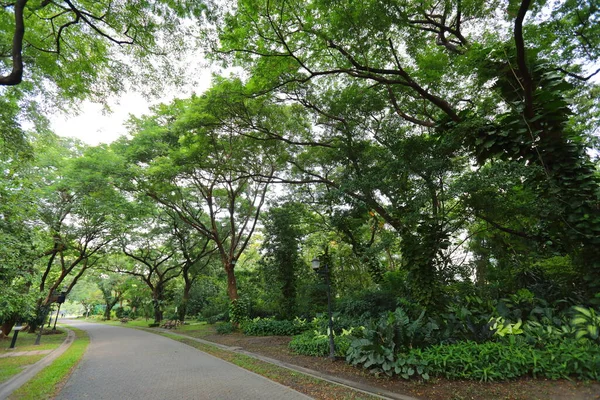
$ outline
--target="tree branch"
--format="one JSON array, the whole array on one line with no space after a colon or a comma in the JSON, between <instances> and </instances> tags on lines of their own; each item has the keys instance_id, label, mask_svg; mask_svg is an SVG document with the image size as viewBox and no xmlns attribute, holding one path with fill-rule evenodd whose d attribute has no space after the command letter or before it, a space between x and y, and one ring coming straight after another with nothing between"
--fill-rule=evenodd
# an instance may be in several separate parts
<instances>
[{"instance_id":1,"label":"tree branch","mask_svg":"<svg viewBox=\"0 0 600 400\"><path fill-rule=\"evenodd\" d=\"M515 22L514 29L514 37L517 54L517 65L519 70L521 83L523 88L524 94L525 111L524 112L526 118L529 119L533 118L534 114L533 99L533 82L532 77L527 66L527 64L523 34L523 21L532 1L530 0L522 0Z\"/></svg>"},{"instance_id":2,"label":"tree branch","mask_svg":"<svg viewBox=\"0 0 600 400\"><path fill-rule=\"evenodd\" d=\"M25 32L25 26L23 16L25 6L28 0L17 0L14 4L15 28L12 45L12 70L10 74L0 77L0 85L7 86L13 86L21 83L24 69L22 56L23 44L23 40Z\"/></svg>"}]
</instances>

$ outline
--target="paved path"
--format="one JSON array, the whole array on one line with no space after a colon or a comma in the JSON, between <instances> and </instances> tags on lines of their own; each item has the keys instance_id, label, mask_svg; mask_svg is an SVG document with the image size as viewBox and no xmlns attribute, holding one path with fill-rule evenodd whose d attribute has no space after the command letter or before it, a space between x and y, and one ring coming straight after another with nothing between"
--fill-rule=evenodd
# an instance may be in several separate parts
<instances>
[{"instance_id":1,"label":"paved path","mask_svg":"<svg viewBox=\"0 0 600 400\"><path fill-rule=\"evenodd\" d=\"M309 397L186 345L164 337L134 329L74 321L65 321L71 325L88 332L91 341L87 351L78 367L56 399L61 400L91 399L95 400L114 399L142 400L187 399L216 399L229 400L274 399L305 400Z\"/></svg>"}]
</instances>

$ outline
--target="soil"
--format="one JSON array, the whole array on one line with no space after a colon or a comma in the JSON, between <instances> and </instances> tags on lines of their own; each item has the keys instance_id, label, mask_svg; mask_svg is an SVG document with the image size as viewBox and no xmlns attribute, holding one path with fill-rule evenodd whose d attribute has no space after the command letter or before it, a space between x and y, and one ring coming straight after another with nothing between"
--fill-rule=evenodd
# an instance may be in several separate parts
<instances>
[{"instance_id":1,"label":"soil","mask_svg":"<svg viewBox=\"0 0 600 400\"><path fill-rule=\"evenodd\" d=\"M584 382L561 380L555 381L526 378L518 380L505 382L493 382L453 381L442 379L433 379L429 382L407 381L397 378L379 377L345 363L343 359L332 361L328 358L312 357L294 354L288 349L288 344L291 338L278 336L260 337L245 336L239 332L226 335L215 334L202 337L203 339L230 346L239 347L247 351L255 353L324 373L341 377L353 381L384 389L391 392L429 400L491 400L496 399L515 400L600 400L600 382Z\"/></svg>"}]
</instances>

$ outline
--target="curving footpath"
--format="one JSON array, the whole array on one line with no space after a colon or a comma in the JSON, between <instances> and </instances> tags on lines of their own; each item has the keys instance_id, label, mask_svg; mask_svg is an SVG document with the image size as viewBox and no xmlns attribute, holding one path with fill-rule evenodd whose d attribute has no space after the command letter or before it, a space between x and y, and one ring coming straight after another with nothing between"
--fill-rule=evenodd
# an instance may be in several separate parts
<instances>
[{"instance_id":1,"label":"curving footpath","mask_svg":"<svg viewBox=\"0 0 600 400\"><path fill-rule=\"evenodd\" d=\"M232 400L273 399L306 400L310 397L186 345L161 336L139 330L75 321L65 321L70 325L86 331L90 337L90 345L79 365L56 398L60 400L92 399L96 400L111 399L145 400L182 399L213 399Z\"/></svg>"}]
</instances>

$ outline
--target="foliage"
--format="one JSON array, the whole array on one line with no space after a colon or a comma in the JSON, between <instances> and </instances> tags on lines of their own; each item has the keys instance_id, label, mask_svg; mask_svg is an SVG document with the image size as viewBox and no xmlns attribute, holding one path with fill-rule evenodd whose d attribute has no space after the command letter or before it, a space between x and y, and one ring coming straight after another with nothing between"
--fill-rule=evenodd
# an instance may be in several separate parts
<instances>
[{"instance_id":1,"label":"foliage","mask_svg":"<svg viewBox=\"0 0 600 400\"><path fill-rule=\"evenodd\" d=\"M563 340L558 342L545 344L543 348L536 348L522 343L509 344L501 342L487 342L482 344L473 342L462 342L450 345L435 345L423 350L416 350L414 354L427 363L427 369L431 375L442 376L451 379L471 379L484 381L513 379L528 375L553 379L569 379L573 377L584 380L590 379L597 380L600 376L600 346L587 341Z\"/></svg>"},{"instance_id":2,"label":"foliage","mask_svg":"<svg viewBox=\"0 0 600 400\"><path fill-rule=\"evenodd\" d=\"M244 322L249 319L250 313L250 300L244 297L240 297L240 298L232 300L229 307L229 317L231 322L238 325Z\"/></svg>"},{"instance_id":3,"label":"foliage","mask_svg":"<svg viewBox=\"0 0 600 400\"><path fill-rule=\"evenodd\" d=\"M355 338L352 342L345 359L351 364L378 372L383 372L391 376L398 360L397 353L406 352L413 348L424 347L434 341L434 332L439 329L434 321L426 321L424 317L425 311L421 312L418 318L411 320L402 308L398 308L393 312L389 312L378 320L354 333Z\"/></svg>"},{"instance_id":4,"label":"foliage","mask_svg":"<svg viewBox=\"0 0 600 400\"><path fill-rule=\"evenodd\" d=\"M522 324L521 320L513 324L507 322L501 317L493 319L489 322L493 322L493 325L489 328L494 331L494 335L501 336L499 337L504 337L508 335L516 335L521 334L524 332L521 328Z\"/></svg>"},{"instance_id":5,"label":"foliage","mask_svg":"<svg viewBox=\"0 0 600 400\"><path fill-rule=\"evenodd\" d=\"M316 332L318 331L311 330L298 335L294 336L289 345L290 350L298 354L320 357L328 356L330 352L329 335ZM334 338L335 352L336 356L345 356L350 346L350 331L344 331L339 335L335 335Z\"/></svg>"},{"instance_id":6,"label":"foliage","mask_svg":"<svg viewBox=\"0 0 600 400\"><path fill-rule=\"evenodd\" d=\"M104 4L86 0L75 3L69 1L47 2L21 1L5 4L0 7L0 24L1 29L0 46L8 56L4 57L0 66L0 85L21 85L21 90L46 94L46 102L55 95L63 101L86 98L96 99L127 89L126 78L137 78L139 83L151 81L157 83L151 76L162 76L163 81L176 82L176 75L168 68L176 68L166 55L183 51L188 44L184 39L195 30L180 23L183 18L199 18L205 9L203 5L192 2L173 3L161 0L127 4ZM137 68L132 67L131 60L136 60ZM23 24L23 31L19 32L19 21Z\"/></svg>"},{"instance_id":7,"label":"foliage","mask_svg":"<svg viewBox=\"0 0 600 400\"><path fill-rule=\"evenodd\" d=\"M304 265L299 253L300 225L300 216L301 204L288 202L278 207L270 208L264 219L265 237L262 245L263 255L260 263L267 282L268 287L279 308L279 314L284 318L289 318L293 316L296 305L296 299L298 272Z\"/></svg>"},{"instance_id":8,"label":"foliage","mask_svg":"<svg viewBox=\"0 0 600 400\"><path fill-rule=\"evenodd\" d=\"M571 321L571 325L573 326L576 340L585 337L586 337L600 344L600 314L594 308L586 308L578 306L573 307L574 315Z\"/></svg>"},{"instance_id":9,"label":"foliage","mask_svg":"<svg viewBox=\"0 0 600 400\"><path fill-rule=\"evenodd\" d=\"M256 336L268 336L272 335L283 336L292 336L297 335L311 328L310 325L304 320L297 318L293 320L277 320L270 318L255 318L255 319L247 321L242 324L242 330L245 335Z\"/></svg>"},{"instance_id":10,"label":"foliage","mask_svg":"<svg viewBox=\"0 0 600 400\"><path fill-rule=\"evenodd\" d=\"M232 322L224 322L217 324L216 329L216 330L218 334L227 334L232 333L235 329L235 328Z\"/></svg>"}]
</instances>

